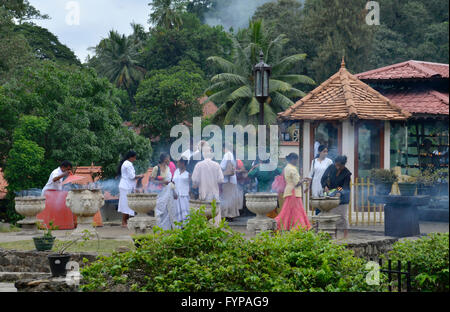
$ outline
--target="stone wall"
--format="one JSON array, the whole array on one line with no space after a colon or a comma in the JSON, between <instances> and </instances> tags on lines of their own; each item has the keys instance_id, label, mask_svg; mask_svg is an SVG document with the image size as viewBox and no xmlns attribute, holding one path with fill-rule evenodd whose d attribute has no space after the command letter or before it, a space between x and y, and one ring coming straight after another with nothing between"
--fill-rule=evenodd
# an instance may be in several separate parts
<instances>
[{"instance_id":1,"label":"stone wall","mask_svg":"<svg viewBox=\"0 0 450 312\"><path fill-rule=\"evenodd\" d=\"M388 251L392 250L393 244L399 239L392 237L368 237L363 239L359 238L347 240L345 243L347 248L353 250L356 257L362 258L368 260L372 258L374 260L378 260L381 255L383 254L387 255Z\"/></svg>"},{"instance_id":2,"label":"stone wall","mask_svg":"<svg viewBox=\"0 0 450 312\"><path fill-rule=\"evenodd\" d=\"M43 272L47 273L50 272L50 269L48 261L47 256L53 252L26 251L8 250L0 248L0 272ZM71 261L75 261L79 263L81 268L83 265L83 258L85 258L90 262L94 261L98 255L94 253L71 253Z\"/></svg>"}]
</instances>

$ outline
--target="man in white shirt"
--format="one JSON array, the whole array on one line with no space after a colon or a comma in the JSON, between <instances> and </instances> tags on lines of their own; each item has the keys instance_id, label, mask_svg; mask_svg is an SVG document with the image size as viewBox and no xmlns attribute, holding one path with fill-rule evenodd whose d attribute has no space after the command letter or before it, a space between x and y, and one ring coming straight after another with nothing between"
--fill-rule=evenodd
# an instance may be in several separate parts
<instances>
[{"instance_id":1,"label":"man in white shirt","mask_svg":"<svg viewBox=\"0 0 450 312\"><path fill-rule=\"evenodd\" d=\"M72 169L72 164L68 161L63 161L60 166L57 169L53 170L46 185L44 187L42 191L42 196L44 196L46 190L62 190L63 180L63 178L67 177L70 173Z\"/></svg>"}]
</instances>

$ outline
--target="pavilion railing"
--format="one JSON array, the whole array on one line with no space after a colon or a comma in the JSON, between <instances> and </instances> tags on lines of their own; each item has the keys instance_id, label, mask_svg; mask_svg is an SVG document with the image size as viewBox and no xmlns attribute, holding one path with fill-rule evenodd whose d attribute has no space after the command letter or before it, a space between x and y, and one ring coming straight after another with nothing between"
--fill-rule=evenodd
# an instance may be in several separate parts
<instances>
[{"instance_id":1,"label":"pavilion railing","mask_svg":"<svg viewBox=\"0 0 450 312\"><path fill-rule=\"evenodd\" d=\"M383 205L377 205L369 201L368 197L371 195L375 195L375 187L373 183L371 183L370 178L357 178L350 183L351 191L348 213L349 224L355 226L384 225L384 214ZM304 200L308 216L312 217L315 213L310 206L309 201L310 195L308 191L304 196Z\"/></svg>"}]
</instances>

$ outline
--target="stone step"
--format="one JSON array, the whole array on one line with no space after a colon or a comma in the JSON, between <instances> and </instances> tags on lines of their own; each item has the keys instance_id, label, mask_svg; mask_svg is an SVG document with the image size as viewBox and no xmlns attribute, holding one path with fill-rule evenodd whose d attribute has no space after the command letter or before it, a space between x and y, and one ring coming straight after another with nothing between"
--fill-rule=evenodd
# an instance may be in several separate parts
<instances>
[{"instance_id":1,"label":"stone step","mask_svg":"<svg viewBox=\"0 0 450 312\"><path fill-rule=\"evenodd\" d=\"M51 276L51 274L50 273L38 272L0 272L0 282L14 282L21 279L36 279L47 278Z\"/></svg>"},{"instance_id":2,"label":"stone step","mask_svg":"<svg viewBox=\"0 0 450 312\"><path fill-rule=\"evenodd\" d=\"M17 292L17 289L15 287L13 283L0 283L0 292Z\"/></svg>"}]
</instances>

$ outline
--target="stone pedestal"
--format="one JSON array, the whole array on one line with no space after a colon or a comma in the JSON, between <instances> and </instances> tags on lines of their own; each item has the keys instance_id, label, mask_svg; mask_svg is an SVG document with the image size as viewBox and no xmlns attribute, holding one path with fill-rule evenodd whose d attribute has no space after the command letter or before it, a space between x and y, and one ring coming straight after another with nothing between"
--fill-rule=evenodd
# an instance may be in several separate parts
<instances>
[{"instance_id":1,"label":"stone pedestal","mask_svg":"<svg viewBox=\"0 0 450 312\"><path fill-rule=\"evenodd\" d=\"M35 217L45 209L45 197L25 196L27 197L15 197L15 211L26 218L18 222L21 226L23 230L23 234L32 235L38 234L38 231L36 225L39 220Z\"/></svg>"},{"instance_id":2,"label":"stone pedestal","mask_svg":"<svg viewBox=\"0 0 450 312\"><path fill-rule=\"evenodd\" d=\"M245 195L246 201L246 205L250 211L256 214L256 217L248 220L247 223L247 230L256 234L265 231L269 231L276 230L277 226L276 222L274 219L267 217L267 214L276 209L278 196L276 193L248 193Z\"/></svg>"},{"instance_id":3,"label":"stone pedestal","mask_svg":"<svg viewBox=\"0 0 450 312\"><path fill-rule=\"evenodd\" d=\"M337 229L336 222L339 220L340 216L327 212L323 212L318 215L312 217L313 220L318 223L318 228L316 229L320 232L325 232L330 234L333 239L337 239Z\"/></svg>"},{"instance_id":4,"label":"stone pedestal","mask_svg":"<svg viewBox=\"0 0 450 312\"><path fill-rule=\"evenodd\" d=\"M339 220L340 216L332 213L332 209L338 207L340 202L340 197L314 197L310 199L310 204L313 209L317 209L321 211L320 215L313 216L313 220L318 223L317 231L325 232L330 234L333 239L337 239L337 229L336 222Z\"/></svg>"},{"instance_id":5,"label":"stone pedestal","mask_svg":"<svg viewBox=\"0 0 450 312\"><path fill-rule=\"evenodd\" d=\"M128 204L131 209L138 214L128 220L128 229L134 230L135 234L145 234L150 232L156 224L156 218L148 215L152 210L153 212L156 206L157 194L155 193L136 193L132 194L127 194Z\"/></svg>"},{"instance_id":6,"label":"stone pedestal","mask_svg":"<svg viewBox=\"0 0 450 312\"><path fill-rule=\"evenodd\" d=\"M384 214L385 236L400 237L416 236L420 235L418 206L424 206L428 204L430 200L430 196L422 195L424 196L407 196L395 195L379 196L375 195L373 196L369 196L369 201L378 204L385 204L384 209Z\"/></svg>"}]
</instances>

